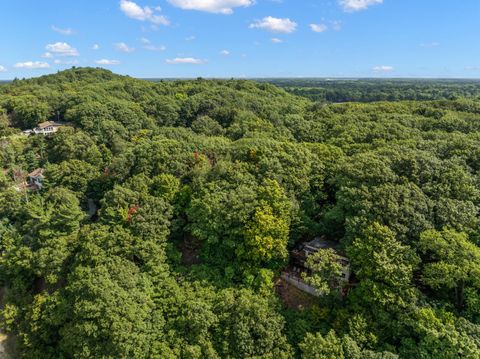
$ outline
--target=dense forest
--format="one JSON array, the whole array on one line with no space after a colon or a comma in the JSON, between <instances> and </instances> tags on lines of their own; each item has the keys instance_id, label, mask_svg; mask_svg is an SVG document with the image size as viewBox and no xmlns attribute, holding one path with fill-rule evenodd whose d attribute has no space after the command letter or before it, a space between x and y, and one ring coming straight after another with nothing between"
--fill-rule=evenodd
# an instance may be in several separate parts
<instances>
[{"instance_id":1,"label":"dense forest","mask_svg":"<svg viewBox=\"0 0 480 359\"><path fill-rule=\"evenodd\" d=\"M2 325L16 340L20 358L300 358L309 359L480 358L480 245L479 225L480 187L480 117L479 84L463 82L391 92L387 84L359 92L354 81L339 86L329 82L315 100L340 101L369 101L369 93L375 100L436 99L441 100L331 104L296 96L271 84L242 80L202 80L151 82L117 75L102 69L76 68L55 74L0 86L0 284L5 302L1 315ZM335 242L350 261L353 275L347 290L329 285L337 269L334 252L320 254L312 261L307 282L324 290L320 296L302 296L294 303L278 291L279 275L289 262L291 252L299 243L320 236ZM21 132L47 120L66 122L53 136L26 135ZM45 179L40 191L22 187L26 174L43 168Z\"/></svg>"},{"instance_id":2,"label":"dense forest","mask_svg":"<svg viewBox=\"0 0 480 359\"><path fill-rule=\"evenodd\" d=\"M480 80L418 79L311 79L306 78L294 79L285 79L262 79L256 81L268 82L280 87L295 95L306 97L313 101L337 103L350 102L400 101L409 100L424 101L465 98L480 98Z\"/></svg>"}]
</instances>

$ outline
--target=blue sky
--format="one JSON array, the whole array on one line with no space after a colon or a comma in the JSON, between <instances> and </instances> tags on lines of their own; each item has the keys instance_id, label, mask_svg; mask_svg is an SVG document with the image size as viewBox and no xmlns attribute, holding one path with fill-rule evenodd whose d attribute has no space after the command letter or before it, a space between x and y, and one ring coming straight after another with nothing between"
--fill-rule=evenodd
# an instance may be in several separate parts
<instances>
[{"instance_id":1,"label":"blue sky","mask_svg":"<svg viewBox=\"0 0 480 359\"><path fill-rule=\"evenodd\" d=\"M38 76L74 66L101 66L116 72L138 77L405 77L480 78L480 0L82 0L0 0L2 15L0 26L0 79L8 79Z\"/></svg>"}]
</instances>

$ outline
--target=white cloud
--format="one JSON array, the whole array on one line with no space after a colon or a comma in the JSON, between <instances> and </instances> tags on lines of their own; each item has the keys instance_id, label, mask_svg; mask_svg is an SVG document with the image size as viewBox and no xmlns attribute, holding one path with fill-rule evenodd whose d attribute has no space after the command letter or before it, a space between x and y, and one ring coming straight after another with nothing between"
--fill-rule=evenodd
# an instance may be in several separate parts
<instances>
[{"instance_id":1,"label":"white cloud","mask_svg":"<svg viewBox=\"0 0 480 359\"><path fill-rule=\"evenodd\" d=\"M194 36L189 36L185 38L185 41L193 41L197 38Z\"/></svg>"},{"instance_id":2,"label":"white cloud","mask_svg":"<svg viewBox=\"0 0 480 359\"><path fill-rule=\"evenodd\" d=\"M143 37L141 38L140 39L141 43L147 45L151 43L152 42L148 39Z\"/></svg>"},{"instance_id":3,"label":"white cloud","mask_svg":"<svg viewBox=\"0 0 480 359\"><path fill-rule=\"evenodd\" d=\"M66 65L75 65L79 64L79 61L77 60L65 60L55 59L54 62L54 64L61 65L59 64Z\"/></svg>"},{"instance_id":4,"label":"white cloud","mask_svg":"<svg viewBox=\"0 0 480 359\"><path fill-rule=\"evenodd\" d=\"M339 0L339 2L345 12L353 12L357 11L364 10L373 5L382 4L384 0Z\"/></svg>"},{"instance_id":5,"label":"white cloud","mask_svg":"<svg viewBox=\"0 0 480 359\"><path fill-rule=\"evenodd\" d=\"M7 70L4 66L0 65L0 72L6 72Z\"/></svg>"},{"instance_id":6,"label":"white cloud","mask_svg":"<svg viewBox=\"0 0 480 359\"><path fill-rule=\"evenodd\" d=\"M228 15L233 13L233 9L237 7L247 7L253 5L255 2L255 0L168 0L172 5L186 10L195 10Z\"/></svg>"},{"instance_id":7,"label":"white cloud","mask_svg":"<svg viewBox=\"0 0 480 359\"><path fill-rule=\"evenodd\" d=\"M220 50L220 55L224 56L228 56L230 55L230 51L226 50L222 50L221 52Z\"/></svg>"},{"instance_id":8,"label":"white cloud","mask_svg":"<svg viewBox=\"0 0 480 359\"><path fill-rule=\"evenodd\" d=\"M46 52L40 56L43 58L53 58L53 56L50 52Z\"/></svg>"},{"instance_id":9,"label":"white cloud","mask_svg":"<svg viewBox=\"0 0 480 359\"><path fill-rule=\"evenodd\" d=\"M27 61L27 62L16 63L14 66L15 68L32 69L42 69L49 68L50 66L48 63L44 62L34 61L36 62L31 61Z\"/></svg>"},{"instance_id":10,"label":"white cloud","mask_svg":"<svg viewBox=\"0 0 480 359\"><path fill-rule=\"evenodd\" d=\"M120 61L116 60L102 59L96 61L96 64L101 65L116 65L120 64Z\"/></svg>"},{"instance_id":11,"label":"white cloud","mask_svg":"<svg viewBox=\"0 0 480 359\"><path fill-rule=\"evenodd\" d=\"M180 58L179 57L172 59L168 59L167 58L166 63L171 64L202 64L206 62L205 60L189 57L184 57Z\"/></svg>"},{"instance_id":12,"label":"white cloud","mask_svg":"<svg viewBox=\"0 0 480 359\"><path fill-rule=\"evenodd\" d=\"M327 31L328 27L324 24L309 24L310 27L313 32L321 33Z\"/></svg>"},{"instance_id":13,"label":"white cloud","mask_svg":"<svg viewBox=\"0 0 480 359\"><path fill-rule=\"evenodd\" d=\"M298 24L288 18L276 18L269 16L250 24L249 28L256 28L278 33L291 33L295 31Z\"/></svg>"},{"instance_id":14,"label":"white cloud","mask_svg":"<svg viewBox=\"0 0 480 359\"><path fill-rule=\"evenodd\" d=\"M61 34L69 36L74 34L74 31L72 29L68 28L62 29L64 28L59 28L53 25L52 24L51 29L54 31Z\"/></svg>"},{"instance_id":15,"label":"white cloud","mask_svg":"<svg viewBox=\"0 0 480 359\"><path fill-rule=\"evenodd\" d=\"M150 45L145 45L144 48L145 50L158 52L165 51L166 49L166 47L162 45L158 46Z\"/></svg>"},{"instance_id":16,"label":"white cloud","mask_svg":"<svg viewBox=\"0 0 480 359\"><path fill-rule=\"evenodd\" d=\"M117 50L122 52L129 53L133 52L136 50L133 48L129 47L126 43L122 42L118 43L116 43L115 46Z\"/></svg>"},{"instance_id":17,"label":"white cloud","mask_svg":"<svg viewBox=\"0 0 480 359\"><path fill-rule=\"evenodd\" d=\"M375 66L372 70L377 73L386 73L394 71L394 67L390 66L383 65L381 66Z\"/></svg>"},{"instance_id":18,"label":"white cloud","mask_svg":"<svg viewBox=\"0 0 480 359\"><path fill-rule=\"evenodd\" d=\"M54 55L63 56L80 56L79 52L68 44L64 42L56 42L58 43L50 44L46 45L46 50Z\"/></svg>"},{"instance_id":19,"label":"white cloud","mask_svg":"<svg viewBox=\"0 0 480 359\"><path fill-rule=\"evenodd\" d=\"M95 44L92 46L92 50L99 50L100 48L101 47L97 44Z\"/></svg>"},{"instance_id":20,"label":"white cloud","mask_svg":"<svg viewBox=\"0 0 480 359\"><path fill-rule=\"evenodd\" d=\"M147 6L143 7L143 8L136 3L132 1L126 0L120 0L120 8L123 13L130 18L135 19L141 21L148 21L156 25L169 25L170 23L167 17L157 14L161 10L160 6L153 9Z\"/></svg>"},{"instance_id":21,"label":"white cloud","mask_svg":"<svg viewBox=\"0 0 480 359\"><path fill-rule=\"evenodd\" d=\"M285 41L279 38L273 38L272 37L271 42L276 43L282 43Z\"/></svg>"}]
</instances>

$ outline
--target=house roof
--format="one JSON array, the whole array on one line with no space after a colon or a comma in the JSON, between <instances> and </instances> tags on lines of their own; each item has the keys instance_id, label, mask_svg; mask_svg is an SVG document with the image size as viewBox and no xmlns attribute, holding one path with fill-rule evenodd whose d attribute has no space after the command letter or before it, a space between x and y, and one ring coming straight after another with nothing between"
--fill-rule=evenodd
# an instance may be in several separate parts
<instances>
[{"instance_id":1,"label":"house roof","mask_svg":"<svg viewBox=\"0 0 480 359\"><path fill-rule=\"evenodd\" d=\"M28 177L43 177L44 169L42 168L38 168L32 171L32 172L28 174Z\"/></svg>"},{"instance_id":2,"label":"house roof","mask_svg":"<svg viewBox=\"0 0 480 359\"><path fill-rule=\"evenodd\" d=\"M317 250L322 249L326 249L328 248L337 249L339 245L335 242L325 239L325 237L317 237L315 238L309 242L305 243L306 244L304 245Z\"/></svg>"},{"instance_id":3,"label":"house roof","mask_svg":"<svg viewBox=\"0 0 480 359\"><path fill-rule=\"evenodd\" d=\"M312 240L308 242L304 243L303 249L306 250L305 249L316 252L322 249L332 249L339 255L345 257L348 261L346 254L342 249L340 243L325 238L325 236L324 236L320 237L316 237Z\"/></svg>"},{"instance_id":4,"label":"house roof","mask_svg":"<svg viewBox=\"0 0 480 359\"><path fill-rule=\"evenodd\" d=\"M66 125L66 123L53 121L44 121L46 122L39 123L36 128L43 129L47 127L52 126L57 127Z\"/></svg>"}]
</instances>

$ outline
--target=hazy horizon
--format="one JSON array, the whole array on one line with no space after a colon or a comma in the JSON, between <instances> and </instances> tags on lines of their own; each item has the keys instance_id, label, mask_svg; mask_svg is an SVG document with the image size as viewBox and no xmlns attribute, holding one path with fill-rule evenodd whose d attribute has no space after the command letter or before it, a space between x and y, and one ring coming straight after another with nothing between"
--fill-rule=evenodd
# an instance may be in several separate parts
<instances>
[{"instance_id":1,"label":"hazy horizon","mask_svg":"<svg viewBox=\"0 0 480 359\"><path fill-rule=\"evenodd\" d=\"M119 75L132 77L140 80L153 81L168 80L166 81L183 80L190 80L200 78L208 80L227 80L231 79L244 80L294 80L296 79L332 81L356 81L361 80L384 81L462 81L471 81L475 82L480 81L480 77L463 78L459 77L399 77L345 77L323 76L302 76L280 77L272 77L268 76L262 77L246 77L224 76L216 76L212 77L204 76L176 77L138 77L127 74L123 74L112 71L114 73ZM49 73L41 74L28 77L19 77L7 79L1 79L0 83L9 83L17 79L28 79L37 78L42 76L55 74L57 72L51 72Z\"/></svg>"}]
</instances>

